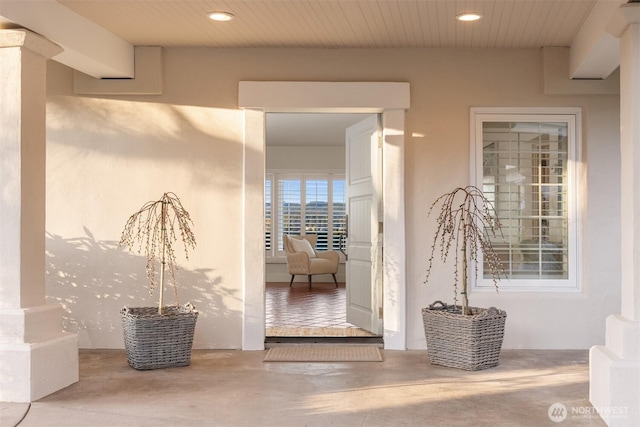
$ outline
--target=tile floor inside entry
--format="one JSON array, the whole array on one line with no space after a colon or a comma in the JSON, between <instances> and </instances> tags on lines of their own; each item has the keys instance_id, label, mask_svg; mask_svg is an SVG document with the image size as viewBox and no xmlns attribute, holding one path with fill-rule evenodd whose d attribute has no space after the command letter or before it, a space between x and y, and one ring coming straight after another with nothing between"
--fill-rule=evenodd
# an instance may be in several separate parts
<instances>
[{"instance_id":1,"label":"tile floor inside entry","mask_svg":"<svg viewBox=\"0 0 640 427\"><path fill-rule=\"evenodd\" d=\"M344 283L339 283L338 289L333 282L314 282L309 290L307 283L299 282L290 287L288 283L266 283L266 336L376 336L351 324L346 321L346 291Z\"/></svg>"}]
</instances>

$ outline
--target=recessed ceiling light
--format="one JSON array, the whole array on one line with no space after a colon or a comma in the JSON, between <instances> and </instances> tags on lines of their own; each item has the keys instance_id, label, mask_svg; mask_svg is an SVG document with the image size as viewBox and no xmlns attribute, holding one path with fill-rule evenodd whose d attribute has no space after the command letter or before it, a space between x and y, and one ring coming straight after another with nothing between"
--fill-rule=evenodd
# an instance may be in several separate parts
<instances>
[{"instance_id":1,"label":"recessed ceiling light","mask_svg":"<svg viewBox=\"0 0 640 427\"><path fill-rule=\"evenodd\" d=\"M235 15L229 12L219 11L216 11L208 13L208 17L213 20L218 21L229 21L233 19L234 19Z\"/></svg>"},{"instance_id":2,"label":"recessed ceiling light","mask_svg":"<svg viewBox=\"0 0 640 427\"><path fill-rule=\"evenodd\" d=\"M474 13L465 13L457 15L456 14L456 19L460 21L464 21L467 22L472 21L476 21L482 18L482 15L479 13L472 12Z\"/></svg>"}]
</instances>

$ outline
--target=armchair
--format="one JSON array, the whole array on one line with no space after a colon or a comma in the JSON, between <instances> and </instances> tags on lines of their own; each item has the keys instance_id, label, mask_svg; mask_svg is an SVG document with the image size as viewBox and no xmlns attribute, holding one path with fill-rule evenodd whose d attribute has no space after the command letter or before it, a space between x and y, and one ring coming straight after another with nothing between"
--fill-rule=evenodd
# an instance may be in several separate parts
<instances>
[{"instance_id":1,"label":"armchair","mask_svg":"<svg viewBox=\"0 0 640 427\"><path fill-rule=\"evenodd\" d=\"M335 251L316 251L317 235L292 236L284 235L284 247L287 261L288 271L291 276L290 287L292 286L295 275L299 275L303 274L308 276L308 283L309 289L311 289L312 279L312 275L327 274L331 274L336 287L338 287L336 276L339 262L339 254Z\"/></svg>"}]
</instances>

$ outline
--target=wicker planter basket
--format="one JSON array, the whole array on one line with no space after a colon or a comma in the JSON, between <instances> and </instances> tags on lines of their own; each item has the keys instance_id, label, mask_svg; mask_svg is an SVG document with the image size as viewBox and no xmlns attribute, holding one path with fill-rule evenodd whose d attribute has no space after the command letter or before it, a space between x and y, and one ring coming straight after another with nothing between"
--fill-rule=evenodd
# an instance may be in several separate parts
<instances>
[{"instance_id":1,"label":"wicker planter basket","mask_svg":"<svg viewBox=\"0 0 640 427\"><path fill-rule=\"evenodd\" d=\"M492 307L488 309L469 307L473 314L463 316L461 306L455 305L449 305L437 301L422 310L428 352L431 363L439 365L473 371L497 366L503 340L506 317L506 312Z\"/></svg>"},{"instance_id":2,"label":"wicker planter basket","mask_svg":"<svg viewBox=\"0 0 640 427\"><path fill-rule=\"evenodd\" d=\"M129 365L134 369L146 370L173 367L188 366L190 362L193 339L196 321L199 314L192 305L188 304L183 306L171 306L163 307L163 315L158 314L158 307L126 307L121 310L125 348Z\"/></svg>"}]
</instances>

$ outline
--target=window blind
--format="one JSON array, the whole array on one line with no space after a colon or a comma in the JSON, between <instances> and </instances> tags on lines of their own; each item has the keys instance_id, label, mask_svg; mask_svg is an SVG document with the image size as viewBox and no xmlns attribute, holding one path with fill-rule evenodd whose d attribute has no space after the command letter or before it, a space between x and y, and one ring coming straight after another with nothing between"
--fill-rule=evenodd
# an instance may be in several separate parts
<instances>
[{"instance_id":1,"label":"window blind","mask_svg":"<svg viewBox=\"0 0 640 427\"><path fill-rule=\"evenodd\" d=\"M498 250L509 279L567 279L569 269L569 231L567 203L568 194L567 179L568 141L568 123L562 122L484 122L482 131L483 139L483 191L492 202L502 226L504 237L495 238L493 244ZM485 267L484 277L489 278L489 269Z\"/></svg>"},{"instance_id":2,"label":"window blind","mask_svg":"<svg viewBox=\"0 0 640 427\"><path fill-rule=\"evenodd\" d=\"M345 179L333 179L332 184L332 211L331 215L332 223L331 232L332 230L332 250L340 250L340 235L345 233L346 227L346 194Z\"/></svg>"},{"instance_id":3,"label":"window blind","mask_svg":"<svg viewBox=\"0 0 640 427\"><path fill-rule=\"evenodd\" d=\"M282 235L286 234L297 235L301 234L302 210L301 212L302 190L301 179L278 179L278 220L277 224L278 228L278 250L283 252L284 248Z\"/></svg>"},{"instance_id":4,"label":"window blind","mask_svg":"<svg viewBox=\"0 0 640 427\"><path fill-rule=\"evenodd\" d=\"M346 211L345 200L345 181L343 176L330 173L320 174L290 174L268 173L265 185L265 210L266 214L265 233L265 239L268 256L282 255L284 248L283 235L316 234L318 238L316 249L321 250L339 250L339 235L344 232Z\"/></svg>"},{"instance_id":5,"label":"window blind","mask_svg":"<svg viewBox=\"0 0 640 427\"><path fill-rule=\"evenodd\" d=\"M265 251L270 254L272 247L272 186L273 178L271 174L268 174L265 183Z\"/></svg>"},{"instance_id":6,"label":"window blind","mask_svg":"<svg viewBox=\"0 0 640 427\"><path fill-rule=\"evenodd\" d=\"M328 179L307 179L305 183L305 234L314 234L318 235L316 249L324 251L328 250L329 220L329 201L328 197L329 189L329 183Z\"/></svg>"}]
</instances>

